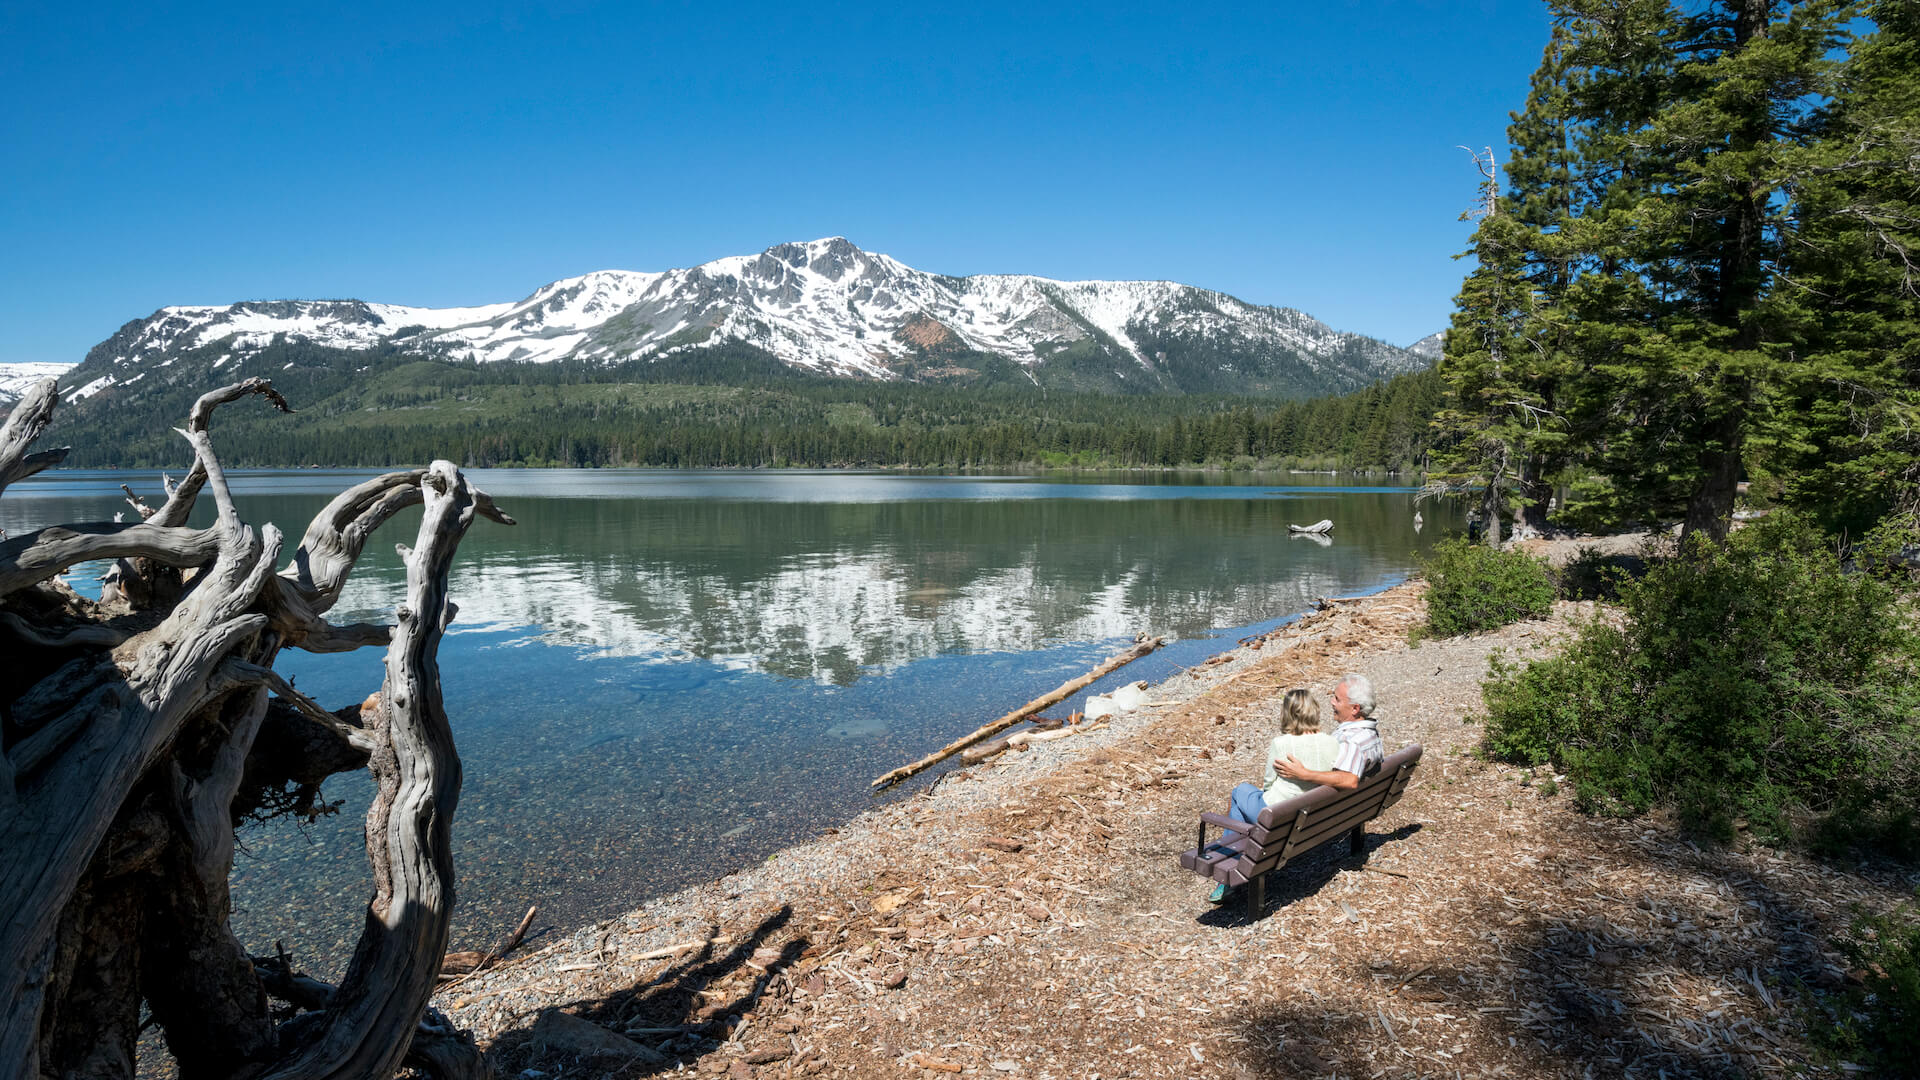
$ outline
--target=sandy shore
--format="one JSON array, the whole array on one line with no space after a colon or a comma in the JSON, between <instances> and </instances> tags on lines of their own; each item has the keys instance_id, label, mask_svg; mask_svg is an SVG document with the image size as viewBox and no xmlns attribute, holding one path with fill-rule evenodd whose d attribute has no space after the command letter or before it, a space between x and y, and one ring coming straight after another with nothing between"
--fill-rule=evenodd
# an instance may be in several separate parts
<instances>
[{"instance_id":1,"label":"sandy shore","mask_svg":"<svg viewBox=\"0 0 1920 1080\"><path fill-rule=\"evenodd\" d=\"M443 988L434 1004L493 1051L505 1077L639 1076L683 1070L746 1076L943 1074L1094 1078L1130 1077L1733 1075L1822 1070L1804 1044L1793 985L1844 978L1824 939L1855 903L1882 910L1913 894L1914 880L1888 869L1842 868L1763 848L1701 849L1658 820L1588 820L1540 778L1477 758L1480 687L1491 654L1540 655L1596 607L1562 602L1551 619L1409 648L1406 631L1422 617L1421 585L1412 582L1362 602L1342 603L1150 688L1148 705L1096 733L1050 742L947 777L931 791L880 805L845 828L703 887L664 897ZM1374 824L1364 864L1333 844L1276 875L1263 917L1205 903L1206 884L1177 866L1201 810L1221 810L1232 783L1257 777L1284 690L1306 684L1323 693L1349 669L1374 678L1388 747L1419 741L1427 753L1407 796ZM583 1031L601 1046L583 1057Z\"/></svg>"}]
</instances>

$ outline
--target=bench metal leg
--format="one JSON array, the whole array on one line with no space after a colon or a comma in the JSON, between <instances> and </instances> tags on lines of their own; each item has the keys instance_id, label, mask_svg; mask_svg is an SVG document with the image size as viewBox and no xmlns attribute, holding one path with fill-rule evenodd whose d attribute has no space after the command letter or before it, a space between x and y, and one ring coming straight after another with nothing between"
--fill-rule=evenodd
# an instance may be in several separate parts
<instances>
[{"instance_id":1,"label":"bench metal leg","mask_svg":"<svg viewBox=\"0 0 1920 1080\"><path fill-rule=\"evenodd\" d=\"M1358 825L1353 828L1350 838L1350 854L1356 858L1364 856L1366 849L1366 833L1363 825Z\"/></svg>"},{"instance_id":2,"label":"bench metal leg","mask_svg":"<svg viewBox=\"0 0 1920 1080\"><path fill-rule=\"evenodd\" d=\"M1264 910L1265 875L1261 874L1254 877L1247 886L1247 914L1250 919L1258 919Z\"/></svg>"}]
</instances>

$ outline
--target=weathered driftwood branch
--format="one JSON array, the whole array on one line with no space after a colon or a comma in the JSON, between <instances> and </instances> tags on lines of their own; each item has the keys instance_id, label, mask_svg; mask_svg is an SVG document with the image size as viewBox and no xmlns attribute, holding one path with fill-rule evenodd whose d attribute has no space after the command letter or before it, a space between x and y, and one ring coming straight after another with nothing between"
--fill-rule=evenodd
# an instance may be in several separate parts
<instances>
[{"instance_id":1,"label":"weathered driftwood branch","mask_svg":"<svg viewBox=\"0 0 1920 1080\"><path fill-rule=\"evenodd\" d=\"M377 739L363 728L350 725L294 689L281 675L269 668L232 658L223 665L222 674L239 685L258 686L272 690L277 697L310 721L326 728L352 748L363 754L370 754L377 749Z\"/></svg>"},{"instance_id":2,"label":"weathered driftwood branch","mask_svg":"<svg viewBox=\"0 0 1920 1080\"><path fill-rule=\"evenodd\" d=\"M263 1075L388 1075L414 1042L410 1064L448 1076L481 1076L485 1065L469 1043L431 1024L414 1037L445 943L452 884L448 833L460 775L440 697L435 648L454 607L446 600L447 567L474 513L511 522L448 463L384 478L373 497L355 496L344 524L308 530L326 570L318 581L295 572L316 562L303 545L280 574L282 534L242 523L208 429L217 406L255 394L286 408L271 386L256 378L213 391L196 402L183 433L196 452L193 468L143 524L54 527L0 543L0 635L41 669L10 668L0 687L0 939L0 1076L130 1077L144 999L185 1075L233 1080ZM261 791L299 786L281 801L310 806L320 779L371 760L380 788L367 831L377 887L365 934L343 992L329 995L324 1012L274 1025L260 973L229 927L234 822L261 805ZM402 506L428 502L399 628L330 625L324 619L371 530ZM388 675L377 722L361 727L351 709L330 714L271 670L277 651L291 644L327 651L388 642ZM58 399L51 383L36 388L0 431L0 482L31 474L58 457L27 452ZM118 558L126 598L153 612L128 618L120 602L91 602L51 580L77 561ZM214 495L218 520L206 530L183 527L202 488ZM197 571L185 586L175 567Z\"/></svg>"},{"instance_id":3,"label":"weathered driftwood branch","mask_svg":"<svg viewBox=\"0 0 1920 1080\"><path fill-rule=\"evenodd\" d=\"M923 758L886 774L872 782L871 787L878 790L908 778L967 748L1011 727L1031 715L1066 698L1115 670L1154 651L1164 643L1164 639L1155 637L1141 641L1129 649L1110 658L1089 672L1032 701Z\"/></svg>"},{"instance_id":4,"label":"weathered driftwood branch","mask_svg":"<svg viewBox=\"0 0 1920 1080\"><path fill-rule=\"evenodd\" d=\"M416 1027L403 1064L444 1080L483 1080L494 1075L490 1065L469 1040L452 1030L436 1012L429 1010ZM253 957L252 964L268 994L304 1010L313 1010L311 1022L292 1026L291 1034L297 1037L301 1027L313 1026L331 1002L337 989L332 985L292 969L290 958L283 954L276 958Z\"/></svg>"},{"instance_id":5,"label":"weathered driftwood branch","mask_svg":"<svg viewBox=\"0 0 1920 1080\"><path fill-rule=\"evenodd\" d=\"M60 628L36 627L15 613L0 610L0 627L17 638L42 647L57 649L90 646L112 648L122 643L129 636L126 632L104 625L89 623Z\"/></svg>"},{"instance_id":6,"label":"weathered driftwood branch","mask_svg":"<svg viewBox=\"0 0 1920 1080\"><path fill-rule=\"evenodd\" d=\"M539 910L536 904L530 907L516 927L506 938L486 952L464 952L448 953L442 962L441 971L442 976L459 975L468 975L485 970L518 947Z\"/></svg>"},{"instance_id":7,"label":"weathered driftwood branch","mask_svg":"<svg viewBox=\"0 0 1920 1080\"><path fill-rule=\"evenodd\" d=\"M168 566L191 567L211 562L219 552L221 539L216 529L190 530L147 523L91 523L48 527L0 542L0 598L54 577L80 562L140 556Z\"/></svg>"},{"instance_id":8,"label":"weathered driftwood branch","mask_svg":"<svg viewBox=\"0 0 1920 1080\"><path fill-rule=\"evenodd\" d=\"M57 380L49 378L35 382L16 403L0 433L0 492L15 482L57 464L66 457L68 447L30 454L31 444L42 434L50 421L58 399Z\"/></svg>"},{"instance_id":9,"label":"weathered driftwood branch","mask_svg":"<svg viewBox=\"0 0 1920 1080\"><path fill-rule=\"evenodd\" d=\"M223 527L218 558L195 590L155 628L131 639L114 652L71 663L15 700L14 722L29 734L11 748L10 804L0 824L0 997L7 1001L0 1041L0 1074L27 1076L39 1069L37 1035L60 916L125 798L192 716L209 705L206 686L225 655L265 626L266 618L245 611L264 581L262 555L268 547L245 526ZM270 544L277 555L278 535L269 531Z\"/></svg>"},{"instance_id":10,"label":"weathered driftwood branch","mask_svg":"<svg viewBox=\"0 0 1920 1080\"><path fill-rule=\"evenodd\" d=\"M177 526L185 524L199 492L206 482L207 474L204 464L197 459L179 484L167 484L168 500L148 521L156 525Z\"/></svg>"},{"instance_id":11,"label":"weathered driftwood branch","mask_svg":"<svg viewBox=\"0 0 1920 1080\"><path fill-rule=\"evenodd\" d=\"M395 514L421 502L426 469L383 474L361 483L335 497L311 522L293 559L280 575L315 615L323 614L333 606L370 533ZM473 512L503 524L515 524L512 518L501 511L484 492L472 491Z\"/></svg>"},{"instance_id":12,"label":"weathered driftwood branch","mask_svg":"<svg viewBox=\"0 0 1920 1080\"><path fill-rule=\"evenodd\" d=\"M156 512L155 508L147 504L129 485L123 483L119 486L125 495L126 502L138 513L143 521L152 518Z\"/></svg>"},{"instance_id":13,"label":"weathered driftwood branch","mask_svg":"<svg viewBox=\"0 0 1920 1080\"><path fill-rule=\"evenodd\" d=\"M330 1000L322 1027L311 1043L266 1074L271 1079L388 1076L400 1065L434 987L449 932L454 885L450 831L460 786L460 769L442 699L436 656L437 644L456 611L446 592L453 551L473 519L476 499L454 465L437 461L421 478L426 506L417 544L403 555L407 568L407 598L400 608L373 730L376 746L370 765L379 789L368 813L366 835L375 886L364 929L345 978Z\"/></svg>"}]
</instances>

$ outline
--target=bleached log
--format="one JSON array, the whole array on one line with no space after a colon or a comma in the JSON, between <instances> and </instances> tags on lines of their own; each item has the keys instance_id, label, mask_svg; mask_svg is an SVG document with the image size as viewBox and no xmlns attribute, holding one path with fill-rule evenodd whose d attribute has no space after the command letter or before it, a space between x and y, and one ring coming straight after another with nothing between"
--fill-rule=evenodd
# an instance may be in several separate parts
<instances>
[{"instance_id":1,"label":"bleached log","mask_svg":"<svg viewBox=\"0 0 1920 1080\"><path fill-rule=\"evenodd\" d=\"M311 522L288 566L280 573L315 616L326 613L336 601L371 532L398 512L421 503L426 469L385 473L363 482L335 497ZM469 488L474 512L502 524L515 524L512 518L500 510L486 493Z\"/></svg>"},{"instance_id":2,"label":"bleached log","mask_svg":"<svg viewBox=\"0 0 1920 1080\"><path fill-rule=\"evenodd\" d=\"M129 634L109 626L90 623L55 629L37 627L12 612L0 611L0 627L18 639L46 648L73 648L86 646L112 648L125 641Z\"/></svg>"},{"instance_id":3,"label":"bleached log","mask_svg":"<svg viewBox=\"0 0 1920 1080\"><path fill-rule=\"evenodd\" d=\"M136 510L143 521L151 519L157 511L147 503L128 485L123 482L120 487L128 504Z\"/></svg>"},{"instance_id":4,"label":"bleached log","mask_svg":"<svg viewBox=\"0 0 1920 1080\"><path fill-rule=\"evenodd\" d=\"M81 562L142 556L167 566L192 567L212 561L219 553L220 537L216 529L191 530L148 523L106 523L51 526L0 542L0 598L57 576Z\"/></svg>"},{"instance_id":5,"label":"bleached log","mask_svg":"<svg viewBox=\"0 0 1920 1080\"><path fill-rule=\"evenodd\" d=\"M936 752L873 780L871 788L877 790L908 778L967 748L992 737L1047 707L1060 701L1122 666L1151 653L1164 643L1164 639L1156 637L1141 641L1131 648L1108 659L1088 673L1073 680L951 743Z\"/></svg>"},{"instance_id":6,"label":"bleached log","mask_svg":"<svg viewBox=\"0 0 1920 1080\"><path fill-rule=\"evenodd\" d=\"M185 524L190 514L199 492L203 488L207 478L205 466L197 459L180 483L167 485L168 501L148 520L156 525L177 526Z\"/></svg>"},{"instance_id":7,"label":"bleached log","mask_svg":"<svg viewBox=\"0 0 1920 1080\"><path fill-rule=\"evenodd\" d=\"M283 537L271 525L255 532L240 520L208 431L216 407L252 394L286 405L264 380L249 379L201 396L182 433L195 450L194 468L145 524L50 528L0 544L0 633L46 647L94 648L12 694L0 767L0 1075L132 1076L139 1000L148 1001L185 1075L250 1080L279 1064L291 1075L389 1075L415 1041L408 1063L445 1076L484 1076L486 1064L470 1044L438 1023L417 1029L444 945L452 896L448 831L460 776L440 698L435 651L453 606L445 600L449 561L474 512L512 522L446 462L406 475L430 488L418 552L409 555L409 603L392 638L381 722L364 731L297 693L271 669L274 654L289 644L330 651L388 641L389 627L328 625L309 601L331 606L365 539L364 531L329 551L326 589L314 596L277 572ZM247 785L307 783L356 764L370 747L381 791L367 832L377 892L347 991L330 997L325 1015L273 1025L259 974L230 931L228 887L235 815L260 804ZM196 567L190 587L153 591L154 622L132 635L98 621L114 612L45 582L77 561L123 558L136 576ZM0 477L27 475L56 458L27 453L57 398L49 384L0 433ZM421 492L392 494L390 481L380 498L358 507L347 523L369 530ZM209 529L183 527L201 489L212 492L218 517ZM312 759L273 763L259 755L270 719L274 734L265 748ZM341 1055L338 1032L350 1034L351 1050Z\"/></svg>"},{"instance_id":8,"label":"bleached log","mask_svg":"<svg viewBox=\"0 0 1920 1080\"><path fill-rule=\"evenodd\" d=\"M223 528L219 556L201 585L155 629L135 637L110 654L67 666L16 701L15 721L32 733L11 751L13 800L0 824L0 999L6 1002L0 1034L0 1075L30 1076L38 1070L38 1025L57 921L127 792L167 746L187 718L206 704L207 683L229 650L267 624L264 617L244 611L265 580L262 542L246 527ZM35 746L41 736L57 729L60 740ZM278 535L269 529L271 545L277 551Z\"/></svg>"},{"instance_id":9,"label":"bleached log","mask_svg":"<svg viewBox=\"0 0 1920 1080\"><path fill-rule=\"evenodd\" d=\"M69 451L69 447L30 453L30 446L43 432L51 420L58 398L57 381L51 377L34 383L15 404L0 432L0 492L19 480L60 463Z\"/></svg>"}]
</instances>

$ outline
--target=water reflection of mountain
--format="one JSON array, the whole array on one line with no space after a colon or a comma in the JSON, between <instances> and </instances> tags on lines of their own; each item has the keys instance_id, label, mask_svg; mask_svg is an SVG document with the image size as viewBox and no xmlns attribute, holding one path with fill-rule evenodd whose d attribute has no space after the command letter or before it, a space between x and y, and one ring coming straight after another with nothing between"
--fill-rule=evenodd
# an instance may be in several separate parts
<instances>
[{"instance_id":1,"label":"water reflection of mountain","mask_svg":"<svg viewBox=\"0 0 1920 1080\"><path fill-rule=\"evenodd\" d=\"M522 526L471 535L455 574L461 625L524 625L543 643L584 647L604 656L698 659L846 686L863 670L882 670L939 653L1031 650L1058 641L1103 639L1143 630L1189 634L1300 610L1318 597L1394 573L1415 541L1405 495L1347 493L1322 499L943 501L851 504L520 499L513 506ZM375 613L398 595L398 569L381 565L357 579L343 603ZM1341 534L1327 547L1289 543L1286 521L1331 516L1337 499Z\"/></svg>"}]
</instances>

